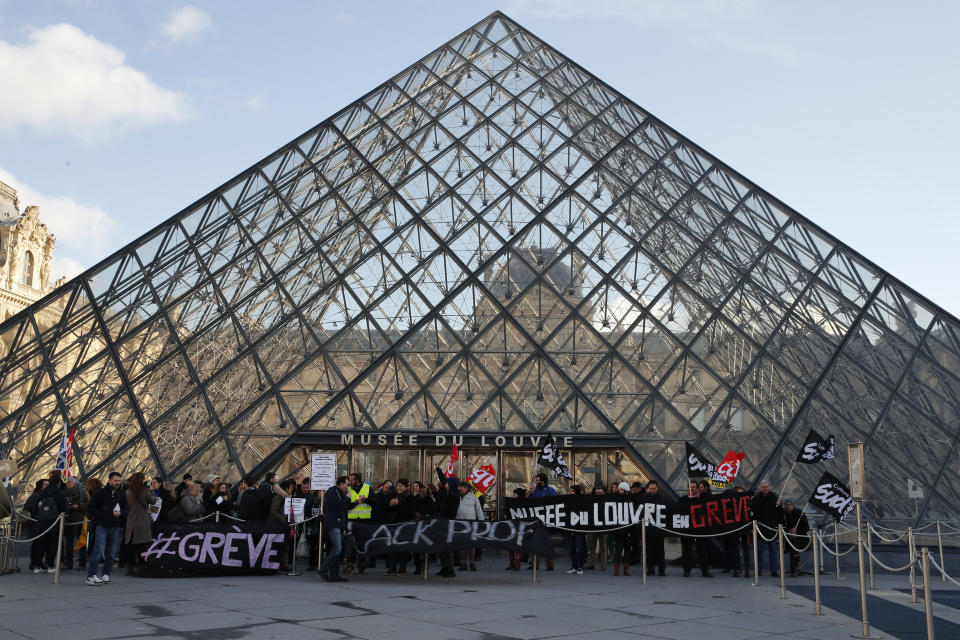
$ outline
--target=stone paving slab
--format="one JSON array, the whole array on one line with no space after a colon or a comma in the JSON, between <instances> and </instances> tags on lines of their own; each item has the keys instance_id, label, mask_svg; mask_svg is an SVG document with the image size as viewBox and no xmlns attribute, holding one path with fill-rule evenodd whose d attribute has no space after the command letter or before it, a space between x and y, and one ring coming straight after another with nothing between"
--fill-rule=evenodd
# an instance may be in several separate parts
<instances>
[{"instance_id":1,"label":"stone paving slab","mask_svg":"<svg viewBox=\"0 0 960 640\"><path fill-rule=\"evenodd\" d=\"M457 578L385 577L381 568L337 585L322 582L314 575L147 579L117 575L111 586L91 587L84 584L84 572L65 572L62 585L52 585L52 576L27 574L0 575L0 639L49 639L138 638L191 640L355 638L402 640L492 640L530 638L624 639L721 637L725 640L771 637L831 640L860 632L857 619L824 606L824 616L812 616L813 603L801 594L789 592L786 600L779 599L779 582L766 579L757 588L749 581L719 574L712 580L674 575L650 578L644 586L640 576L617 577L597 571L578 576L557 572L539 572L536 584L530 572L503 572L503 560L495 556L481 564L479 572L459 573ZM895 605L909 600L902 577L878 576L878 590L870 596ZM826 576L822 584L847 589L857 586L854 577L839 581ZM810 586L813 578L790 579L789 585ZM947 605L934 605L940 611L958 612Z\"/></svg>"}]
</instances>

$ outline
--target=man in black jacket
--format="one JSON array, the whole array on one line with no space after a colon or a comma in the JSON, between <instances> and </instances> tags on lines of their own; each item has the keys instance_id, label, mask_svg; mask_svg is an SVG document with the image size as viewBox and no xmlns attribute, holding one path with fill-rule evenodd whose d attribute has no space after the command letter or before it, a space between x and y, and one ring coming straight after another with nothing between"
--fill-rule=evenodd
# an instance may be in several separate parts
<instances>
[{"instance_id":1,"label":"man in black jacket","mask_svg":"<svg viewBox=\"0 0 960 640\"><path fill-rule=\"evenodd\" d=\"M689 577L693 566L693 550L696 549L698 563L703 577L713 578L712 574L709 570L709 552L704 538L699 537L693 538L682 535L681 540L683 571L683 577ZM677 501L677 505L682 508L683 512L689 512L690 503L697 503L702 501L697 483L691 480L688 484L688 492Z\"/></svg>"},{"instance_id":2,"label":"man in black jacket","mask_svg":"<svg viewBox=\"0 0 960 640\"><path fill-rule=\"evenodd\" d=\"M660 576L665 576L665 559L664 536L663 531L654 527L648 526L646 532L647 575L653 576L656 568ZM659 486L656 480L649 480L645 488L644 502L667 505L667 501L664 496L659 490Z\"/></svg>"},{"instance_id":3,"label":"man in black jacket","mask_svg":"<svg viewBox=\"0 0 960 640\"><path fill-rule=\"evenodd\" d=\"M438 493L438 516L445 518L455 519L459 508L460 498L458 488L459 482L456 477L449 477L445 482ZM436 575L441 577L450 578L455 577L453 552L439 553L442 568ZM443 475L439 467L436 468L437 474Z\"/></svg>"},{"instance_id":4,"label":"man in black jacket","mask_svg":"<svg viewBox=\"0 0 960 640\"><path fill-rule=\"evenodd\" d=\"M395 496L389 501L389 506L393 510L391 523L398 523L411 521L416 519L417 508L419 498L411 495L409 479L402 478L397 481ZM387 571L385 575L390 576L405 574L407 565L411 555L407 552L389 553Z\"/></svg>"},{"instance_id":5,"label":"man in black jacket","mask_svg":"<svg viewBox=\"0 0 960 640\"><path fill-rule=\"evenodd\" d=\"M807 542L809 530L809 522L803 512L797 509L792 501L787 500L783 502L783 514L786 537L790 544L788 544L790 563L790 577L797 577L799 573L800 553L793 548L803 548Z\"/></svg>"},{"instance_id":6,"label":"man in black jacket","mask_svg":"<svg viewBox=\"0 0 960 640\"><path fill-rule=\"evenodd\" d=\"M324 529L330 539L330 547L326 558L321 565L318 571L320 577L329 582L346 582L346 578L340 577L340 562L343 548L342 543L343 535L347 527L347 512L349 504L349 500L346 495L347 487L347 476L339 476L335 485L327 490L323 500L323 509Z\"/></svg>"},{"instance_id":7,"label":"man in black jacket","mask_svg":"<svg viewBox=\"0 0 960 640\"><path fill-rule=\"evenodd\" d=\"M96 529L93 550L89 559L88 568L87 584L92 585L111 584L110 574L114 557L118 551L123 531L124 518L128 511L125 493L121 488L121 475L114 471L109 474L108 485L104 487L92 497L88 509L90 517L96 525ZM97 569L102 557L104 565L102 575L98 578Z\"/></svg>"},{"instance_id":8,"label":"man in black jacket","mask_svg":"<svg viewBox=\"0 0 960 640\"><path fill-rule=\"evenodd\" d=\"M58 486L60 475L60 471L54 471L50 475L42 489L34 492L25 504L25 508L36 521L34 525L31 537L37 538L31 545L31 563L34 573L42 573L44 564L48 573L54 573L56 565L56 553L59 536L58 528L54 524L61 513L66 512L68 506L66 498Z\"/></svg>"},{"instance_id":9,"label":"man in black jacket","mask_svg":"<svg viewBox=\"0 0 960 640\"><path fill-rule=\"evenodd\" d=\"M776 537L778 525L782 523L782 511L779 497L771 490L769 482L763 481L760 485L760 490L751 500L751 516L758 524L759 537L756 541L758 554L758 575L763 571L765 564L769 564L770 575L774 577L778 576L777 566L779 565L778 558L779 551ZM772 540L763 539L772 537Z\"/></svg>"}]
</instances>

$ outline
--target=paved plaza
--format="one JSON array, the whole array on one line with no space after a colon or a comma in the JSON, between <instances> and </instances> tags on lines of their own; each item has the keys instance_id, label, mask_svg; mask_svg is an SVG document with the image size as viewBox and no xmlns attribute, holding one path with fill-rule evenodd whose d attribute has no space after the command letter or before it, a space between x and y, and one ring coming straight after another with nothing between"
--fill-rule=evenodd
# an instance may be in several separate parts
<instances>
[{"instance_id":1,"label":"paved plaza","mask_svg":"<svg viewBox=\"0 0 960 640\"><path fill-rule=\"evenodd\" d=\"M856 573L823 577L824 616L813 616L812 576L788 580L787 599L779 599L779 582L765 575L759 588L751 580L718 573L714 579L682 578L678 567L669 567L667 578L651 577L645 586L636 570L630 578L590 571L581 576L563 574L568 563L558 560L556 572L538 572L538 583L532 583L530 571L506 572L503 556L490 555L475 573L459 573L457 578L384 577L382 566L341 585L323 583L312 572L299 576L157 579L117 576L111 586L91 587L83 584L84 572L64 572L62 585L52 585L52 576L27 574L0 575L0 638L64 639L143 638L170 640L361 638L400 640L532 638L636 639L649 638L730 640L777 637L823 640L846 639L860 632ZM925 638L922 601L912 605L906 576L878 575L877 590L870 594L871 615L877 622L873 635L889 638ZM934 597L937 632L939 638L960 637L960 590L946 587L937 579Z\"/></svg>"}]
</instances>

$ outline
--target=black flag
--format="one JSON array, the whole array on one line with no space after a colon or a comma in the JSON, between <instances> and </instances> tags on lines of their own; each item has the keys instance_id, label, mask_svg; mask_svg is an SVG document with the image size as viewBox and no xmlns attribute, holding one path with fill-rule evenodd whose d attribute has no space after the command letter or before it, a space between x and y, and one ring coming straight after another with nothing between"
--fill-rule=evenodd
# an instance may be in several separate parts
<instances>
[{"instance_id":1,"label":"black flag","mask_svg":"<svg viewBox=\"0 0 960 640\"><path fill-rule=\"evenodd\" d=\"M834 444L834 437L831 435L824 439L815 431L811 429L795 461L807 464L815 464L835 457Z\"/></svg>"},{"instance_id":2,"label":"black flag","mask_svg":"<svg viewBox=\"0 0 960 640\"><path fill-rule=\"evenodd\" d=\"M855 506L849 490L844 483L828 472L824 472L819 481L810 499L810 504L831 515L836 519L841 521Z\"/></svg>"},{"instance_id":3,"label":"black flag","mask_svg":"<svg viewBox=\"0 0 960 640\"><path fill-rule=\"evenodd\" d=\"M552 469L557 477L562 477L572 479L573 477L565 462L553 436L549 435L541 451L538 456L538 464L545 467Z\"/></svg>"},{"instance_id":4,"label":"black flag","mask_svg":"<svg viewBox=\"0 0 960 640\"><path fill-rule=\"evenodd\" d=\"M711 478L715 470L715 465L707 461L706 457L697 449L689 443L685 443L686 447L687 466L689 478Z\"/></svg>"}]
</instances>

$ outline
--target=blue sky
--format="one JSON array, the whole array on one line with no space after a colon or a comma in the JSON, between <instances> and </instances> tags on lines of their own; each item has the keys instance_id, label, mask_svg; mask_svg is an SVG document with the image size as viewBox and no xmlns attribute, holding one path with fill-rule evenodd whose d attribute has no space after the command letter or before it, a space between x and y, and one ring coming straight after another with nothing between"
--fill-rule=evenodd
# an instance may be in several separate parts
<instances>
[{"instance_id":1,"label":"blue sky","mask_svg":"<svg viewBox=\"0 0 960 640\"><path fill-rule=\"evenodd\" d=\"M242 2L177 3L74 0L69 2L0 0L0 178L22 190L21 205L36 204L59 240L54 274L74 275L173 214L369 90L495 9L500 9L645 108L947 310L960 316L959 185L954 168L960 143L960 86L958 82L960 2L820 2L561 0L507 0L503 2Z\"/></svg>"}]
</instances>

